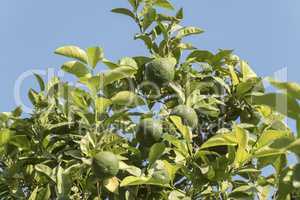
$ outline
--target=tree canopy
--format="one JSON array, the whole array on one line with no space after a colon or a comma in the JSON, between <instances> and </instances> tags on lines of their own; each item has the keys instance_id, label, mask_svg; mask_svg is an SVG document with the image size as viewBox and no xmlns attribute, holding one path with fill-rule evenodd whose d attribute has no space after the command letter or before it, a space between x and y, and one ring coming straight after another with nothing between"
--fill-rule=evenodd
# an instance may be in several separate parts
<instances>
[{"instance_id":1,"label":"tree canopy","mask_svg":"<svg viewBox=\"0 0 300 200\"><path fill-rule=\"evenodd\" d=\"M11 112L0 113L0 199L26 199L33 200L56 199L64 200L137 199L195 200L200 199L257 199L264 200L272 198L282 200L300 198L300 163L289 163L288 156L293 155L299 158L300 152L300 133L299 112L300 87L297 83L283 82L268 78L269 83L278 88L278 92L267 92L264 87L263 78L258 76L246 61L234 54L233 50L220 49L215 52L200 49L187 42L185 38L203 33L203 29L192 26L182 26L183 9L178 10L167 0L128 0L128 8L114 8L112 12L127 16L136 23L139 30L134 39L142 42L149 51L148 55L138 55L134 57L124 57L117 61L110 61L104 54L104 50L97 46L84 49L73 45L57 48L54 53L71 59L62 64L61 70L73 75L77 83L73 84L55 76L46 83L40 75L35 74L40 89L29 89L28 96L33 106L33 112L23 116L20 106ZM299 130L294 130L285 123L286 116L295 121ZM166 15L165 9L173 11L175 15ZM267 168L269 173L265 174Z\"/></svg>"}]
</instances>

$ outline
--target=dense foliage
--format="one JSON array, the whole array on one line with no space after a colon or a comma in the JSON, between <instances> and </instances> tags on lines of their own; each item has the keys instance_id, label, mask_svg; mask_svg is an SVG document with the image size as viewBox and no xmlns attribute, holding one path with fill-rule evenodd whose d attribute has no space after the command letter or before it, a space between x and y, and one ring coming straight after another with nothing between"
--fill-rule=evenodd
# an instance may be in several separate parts
<instances>
[{"instance_id":1,"label":"dense foliage","mask_svg":"<svg viewBox=\"0 0 300 200\"><path fill-rule=\"evenodd\" d=\"M62 70L75 76L79 84L72 84L55 77L46 84L40 75L35 74L40 87L39 90L30 89L29 96L34 108L30 115L23 115L21 108L0 115L0 199L28 199L33 200L56 199L128 199L167 199L171 200L206 199L295 199L299 198L300 178L300 164L288 162L288 155L300 156L300 135L293 132L285 123L285 116L293 119L299 124L299 110L300 86L295 83L279 82L269 78L270 83L283 92L273 93L266 93L262 81L244 60L233 54L232 50L219 50L215 53L197 48L184 41L185 37L202 33L201 29L189 26L185 27L180 25L183 18L182 8L173 16L161 14L161 8L175 10L168 0L128 0L130 8L116 8L113 12L128 16L135 21L141 31L134 38L143 42L149 51L148 56L125 57L116 62L108 61L100 47L91 47L84 50L75 46L65 46L57 49L55 53L75 60L62 64Z\"/></svg>"}]
</instances>

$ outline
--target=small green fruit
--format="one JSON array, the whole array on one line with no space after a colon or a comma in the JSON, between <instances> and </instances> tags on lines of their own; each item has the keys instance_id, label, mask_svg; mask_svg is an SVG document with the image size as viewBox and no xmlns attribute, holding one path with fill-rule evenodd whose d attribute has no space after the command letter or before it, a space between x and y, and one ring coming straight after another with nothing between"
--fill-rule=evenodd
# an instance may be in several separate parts
<instances>
[{"instance_id":1,"label":"small green fruit","mask_svg":"<svg viewBox=\"0 0 300 200\"><path fill-rule=\"evenodd\" d=\"M171 115L175 115L181 117L183 121L184 124L193 128L195 128L198 124L198 118L197 114L194 109L188 106L184 105L178 105L172 110Z\"/></svg>"},{"instance_id":2,"label":"small green fruit","mask_svg":"<svg viewBox=\"0 0 300 200\"><path fill-rule=\"evenodd\" d=\"M98 178L107 178L111 177L116 176L119 170L119 161L116 155L111 152L105 151L101 152L100 152L93 157L92 166L92 168L95 174Z\"/></svg>"},{"instance_id":3,"label":"small green fruit","mask_svg":"<svg viewBox=\"0 0 300 200\"><path fill-rule=\"evenodd\" d=\"M175 58L156 58L147 64L145 70L146 79L151 82L155 83L160 86L173 80L174 80L175 74L175 66L177 62Z\"/></svg>"},{"instance_id":4,"label":"small green fruit","mask_svg":"<svg viewBox=\"0 0 300 200\"><path fill-rule=\"evenodd\" d=\"M151 119L152 118L148 118L141 120L141 121L137 128L137 136L136 134L137 139L141 144L146 146L150 146L154 143L159 141L161 138L163 130L162 125L159 121Z\"/></svg>"},{"instance_id":5,"label":"small green fruit","mask_svg":"<svg viewBox=\"0 0 300 200\"><path fill-rule=\"evenodd\" d=\"M260 114L256 111L248 113L250 112L246 111L243 111L240 115L241 122L246 123L247 123L251 124L256 125L260 122L261 118Z\"/></svg>"}]
</instances>

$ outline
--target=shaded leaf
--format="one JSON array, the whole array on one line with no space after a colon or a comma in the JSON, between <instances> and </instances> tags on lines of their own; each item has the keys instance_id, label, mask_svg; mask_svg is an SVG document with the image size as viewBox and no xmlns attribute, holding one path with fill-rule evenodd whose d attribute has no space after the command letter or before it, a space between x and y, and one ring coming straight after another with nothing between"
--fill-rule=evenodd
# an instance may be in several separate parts
<instances>
[{"instance_id":1,"label":"shaded leaf","mask_svg":"<svg viewBox=\"0 0 300 200\"><path fill-rule=\"evenodd\" d=\"M155 143L155 144L151 146L148 158L149 164L149 166L152 166L153 163L160 158L164 151L166 147L164 143Z\"/></svg>"},{"instance_id":2,"label":"shaded leaf","mask_svg":"<svg viewBox=\"0 0 300 200\"><path fill-rule=\"evenodd\" d=\"M90 76L90 73L88 69L85 65L80 62L76 61L72 61L64 63L62 67L61 67L64 71L72 74L79 78L83 77L87 77Z\"/></svg>"},{"instance_id":3,"label":"shaded leaf","mask_svg":"<svg viewBox=\"0 0 300 200\"><path fill-rule=\"evenodd\" d=\"M45 90L45 84L42 78L39 74L34 73L34 75L37 80L39 84L40 90L43 91Z\"/></svg>"},{"instance_id":4,"label":"shaded leaf","mask_svg":"<svg viewBox=\"0 0 300 200\"><path fill-rule=\"evenodd\" d=\"M35 170L43 174L44 174L53 181L56 182L56 178L53 176L53 172L51 168L46 165L42 164L38 164L36 165L35 166Z\"/></svg>"},{"instance_id":5,"label":"shaded leaf","mask_svg":"<svg viewBox=\"0 0 300 200\"><path fill-rule=\"evenodd\" d=\"M112 62L104 58L102 61L109 69L114 69L119 67L119 64Z\"/></svg>"},{"instance_id":6,"label":"shaded leaf","mask_svg":"<svg viewBox=\"0 0 300 200\"><path fill-rule=\"evenodd\" d=\"M296 164L293 169L293 183L292 183L295 188L300 188L300 164Z\"/></svg>"},{"instance_id":7,"label":"shaded leaf","mask_svg":"<svg viewBox=\"0 0 300 200\"><path fill-rule=\"evenodd\" d=\"M29 150L31 146L31 144L26 135L15 135L11 137L9 142L14 145L23 150Z\"/></svg>"},{"instance_id":8,"label":"shaded leaf","mask_svg":"<svg viewBox=\"0 0 300 200\"><path fill-rule=\"evenodd\" d=\"M145 14L144 15L143 23L142 25L144 30L145 30L155 21L156 17L156 10L152 8L149 8Z\"/></svg>"}]
</instances>

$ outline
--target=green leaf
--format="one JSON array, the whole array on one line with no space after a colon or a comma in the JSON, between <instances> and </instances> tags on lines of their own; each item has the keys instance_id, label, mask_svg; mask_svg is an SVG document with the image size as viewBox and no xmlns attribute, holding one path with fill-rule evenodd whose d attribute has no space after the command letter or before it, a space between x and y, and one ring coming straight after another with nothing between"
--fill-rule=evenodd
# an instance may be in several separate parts
<instances>
[{"instance_id":1,"label":"green leaf","mask_svg":"<svg viewBox=\"0 0 300 200\"><path fill-rule=\"evenodd\" d=\"M22 106L19 106L16 108L11 112L12 116L16 117L20 117L21 116L23 111L21 107Z\"/></svg>"},{"instance_id":2,"label":"green leaf","mask_svg":"<svg viewBox=\"0 0 300 200\"><path fill-rule=\"evenodd\" d=\"M298 138L300 138L300 119L299 117L296 121L297 137Z\"/></svg>"},{"instance_id":3,"label":"green leaf","mask_svg":"<svg viewBox=\"0 0 300 200\"><path fill-rule=\"evenodd\" d=\"M142 185L147 183L151 178L152 177L138 177L132 176L128 176L126 177L121 181L120 186L123 187L127 186Z\"/></svg>"},{"instance_id":4,"label":"green leaf","mask_svg":"<svg viewBox=\"0 0 300 200\"><path fill-rule=\"evenodd\" d=\"M86 64L88 64L88 57L85 51L80 48L76 46L66 46L56 49L55 52L56 54L72 58L74 58L85 63Z\"/></svg>"},{"instance_id":5,"label":"green leaf","mask_svg":"<svg viewBox=\"0 0 300 200\"><path fill-rule=\"evenodd\" d=\"M131 67L135 69L138 69L138 65L134 59L130 57L125 57L121 59L120 62L120 66L127 66Z\"/></svg>"},{"instance_id":6,"label":"green leaf","mask_svg":"<svg viewBox=\"0 0 300 200\"><path fill-rule=\"evenodd\" d=\"M122 187L128 186L141 185L152 185L163 186L167 186L167 184L163 181L165 180L155 179L151 177L146 177L142 176L140 177L128 176L123 179L120 185Z\"/></svg>"},{"instance_id":7,"label":"green leaf","mask_svg":"<svg viewBox=\"0 0 300 200\"><path fill-rule=\"evenodd\" d=\"M47 186L41 189L40 190L38 193L37 200L39 200L50 199L51 195L51 192L49 184Z\"/></svg>"},{"instance_id":8,"label":"green leaf","mask_svg":"<svg viewBox=\"0 0 300 200\"><path fill-rule=\"evenodd\" d=\"M11 137L9 142L14 145L23 150L30 150L31 144L26 135L15 135Z\"/></svg>"},{"instance_id":9,"label":"green leaf","mask_svg":"<svg viewBox=\"0 0 300 200\"><path fill-rule=\"evenodd\" d=\"M143 23L142 25L144 30L145 30L155 21L156 17L156 10L152 8L149 8L145 14L144 15Z\"/></svg>"},{"instance_id":10,"label":"green leaf","mask_svg":"<svg viewBox=\"0 0 300 200\"><path fill-rule=\"evenodd\" d=\"M32 192L28 199L29 200L37 200L37 199L38 185Z\"/></svg>"},{"instance_id":11,"label":"green leaf","mask_svg":"<svg viewBox=\"0 0 300 200\"><path fill-rule=\"evenodd\" d=\"M167 0L156 0L155 3L155 5L166 9L173 10L174 8L171 3Z\"/></svg>"},{"instance_id":12,"label":"green leaf","mask_svg":"<svg viewBox=\"0 0 300 200\"><path fill-rule=\"evenodd\" d=\"M176 38L180 39L184 37L186 37L192 35L200 34L204 32L203 30L195 27L183 27L185 28L180 29L177 34L176 37Z\"/></svg>"},{"instance_id":13,"label":"green leaf","mask_svg":"<svg viewBox=\"0 0 300 200\"><path fill-rule=\"evenodd\" d=\"M184 15L183 10L183 8L180 8L176 14L176 18L180 20L182 20Z\"/></svg>"},{"instance_id":14,"label":"green leaf","mask_svg":"<svg viewBox=\"0 0 300 200\"><path fill-rule=\"evenodd\" d=\"M167 141L171 144L175 146L177 151L181 153L183 156L187 157L188 155L188 150L185 142L183 141L185 140L180 140L174 136L169 134L165 134L163 137L164 140Z\"/></svg>"},{"instance_id":15,"label":"green leaf","mask_svg":"<svg viewBox=\"0 0 300 200\"><path fill-rule=\"evenodd\" d=\"M300 188L300 165L299 163L295 165L293 169L293 178L292 176L293 180L293 187L298 188Z\"/></svg>"},{"instance_id":16,"label":"green leaf","mask_svg":"<svg viewBox=\"0 0 300 200\"><path fill-rule=\"evenodd\" d=\"M145 44L149 50L152 49L153 43L151 37L145 34L139 34L135 36L135 39L139 39L143 41L144 41Z\"/></svg>"},{"instance_id":17,"label":"green leaf","mask_svg":"<svg viewBox=\"0 0 300 200\"><path fill-rule=\"evenodd\" d=\"M239 79L235 71L234 72L234 67L232 65L228 65L228 68L231 76L232 84L235 86L239 84Z\"/></svg>"},{"instance_id":18,"label":"green leaf","mask_svg":"<svg viewBox=\"0 0 300 200\"><path fill-rule=\"evenodd\" d=\"M249 79L258 77L257 76L255 72L254 72L248 64L248 63L244 61L240 61L240 66L243 78L243 81L247 81Z\"/></svg>"},{"instance_id":19,"label":"green leaf","mask_svg":"<svg viewBox=\"0 0 300 200\"><path fill-rule=\"evenodd\" d=\"M255 150L254 157L259 158L263 157L272 156L278 155L286 153L285 151L281 149L277 149L271 148L267 146L266 147L259 149L256 151Z\"/></svg>"},{"instance_id":20,"label":"green leaf","mask_svg":"<svg viewBox=\"0 0 300 200\"><path fill-rule=\"evenodd\" d=\"M234 128L234 132L236 137L236 142L237 142L239 147L243 149L247 149L246 148L248 144L248 140L249 140L247 132L243 129L237 126L237 127Z\"/></svg>"},{"instance_id":21,"label":"green leaf","mask_svg":"<svg viewBox=\"0 0 300 200\"><path fill-rule=\"evenodd\" d=\"M246 151L248 144L248 136L247 132L243 129L239 127L235 127L234 131L236 138L237 144L238 142L238 149L237 149L235 158L234 162L234 166L238 167L237 168L243 165L243 163L247 161L250 157L250 154Z\"/></svg>"},{"instance_id":22,"label":"green leaf","mask_svg":"<svg viewBox=\"0 0 300 200\"><path fill-rule=\"evenodd\" d=\"M173 115L175 116L170 116L170 118L173 123L183 136L184 139L186 140L190 147L191 149L190 143L192 138L192 134L190 130L187 126L183 125L181 117L177 116Z\"/></svg>"},{"instance_id":23,"label":"green leaf","mask_svg":"<svg viewBox=\"0 0 300 200\"><path fill-rule=\"evenodd\" d=\"M80 148L81 152L85 154L86 155L90 156L92 154L90 153L92 148L95 146L94 143L93 139L91 137L91 133L87 133L86 135L81 138L80 143Z\"/></svg>"},{"instance_id":24,"label":"green leaf","mask_svg":"<svg viewBox=\"0 0 300 200\"><path fill-rule=\"evenodd\" d=\"M107 108L112 104L111 100L107 99L103 97L98 97L95 102L96 109L99 114L103 114L102 113L106 112Z\"/></svg>"},{"instance_id":25,"label":"green leaf","mask_svg":"<svg viewBox=\"0 0 300 200\"><path fill-rule=\"evenodd\" d=\"M289 144L286 148L288 150L294 153L295 153L300 156L300 139L298 139L294 141Z\"/></svg>"},{"instance_id":26,"label":"green leaf","mask_svg":"<svg viewBox=\"0 0 300 200\"><path fill-rule=\"evenodd\" d=\"M72 74L79 78L84 77L89 77L91 75L88 69L85 65L80 62L76 61L72 61L64 63L62 67L61 67L64 71Z\"/></svg>"},{"instance_id":27,"label":"green leaf","mask_svg":"<svg viewBox=\"0 0 300 200\"><path fill-rule=\"evenodd\" d=\"M188 55L187 60L189 62L204 62L211 63L212 59L213 61L214 56L211 52L203 50L196 50L194 51Z\"/></svg>"},{"instance_id":28,"label":"green leaf","mask_svg":"<svg viewBox=\"0 0 300 200\"><path fill-rule=\"evenodd\" d=\"M91 77L88 77L80 78L80 82L86 85L91 91L93 95L96 95L99 90L103 87L103 74L99 74Z\"/></svg>"},{"instance_id":29,"label":"green leaf","mask_svg":"<svg viewBox=\"0 0 300 200\"><path fill-rule=\"evenodd\" d=\"M38 164L36 165L35 166L35 170L45 175L53 181L56 182L56 178L54 176L52 169L46 165L42 164Z\"/></svg>"},{"instance_id":30,"label":"green leaf","mask_svg":"<svg viewBox=\"0 0 300 200\"><path fill-rule=\"evenodd\" d=\"M28 97L33 105L37 105L37 103L39 103L40 98L38 94L35 90L31 89L30 89L28 93Z\"/></svg>"},{"instance_id":31,"label":"green leaf","mask_svg":"<svg viewBox=\"0 0 300 200\"><path fill-rule=\"evenodd\" d=\"M231 93L230 87L229 86L222 78L215 76L212 77L220 84L220 85L224 87L229 94Z\"/></svg>"},{"instance_id":32,"label":"green leaf","mask_svg":"<svg viewBox=\"0 0 300 200\"><path fill-rule=\"evenodd\" d=\"M149 166L153 166L151 165L155 163L154 162L160 158L165 150L166 147L164 143L155 143L155 144L151 146L148 158L149 164Z\"/></svg>"},{"instance_id":33,"label":"green leaf","mask_svg":"<svg viewBox=\"0 0 300 200\"><path fill-rule=\"evenodd\" d=\"M138 8L140 0L128 0L128 1L135 10Z\"/></svg>"},{"instance_id":34,"label":"green leaf","mask_svg":"<svg viewBox=\"0 0 300 200\"><path fill-rule=\"evenodd\" d=\"M119 64L112 62L104 58L102 61L108 68L113 70L114 69L118 68L119 66Z\"/></svg>"},{"instance_id":35,"label":"green leaf","mask_svg":"<svg viewBox=\"0 0 300 200\"><path fill-rule=\"evenodd\" d=\"M170 193L168 197L168 200L191 200L191 198L186 196L184 193L185 192L180 192L176 190L175 190L171 192Z\"/></svg>"},{"instance_id":36,"label":"green leaf","mask_svg":"<svg viewBox=\"0 0 300 200\"><path fill-rule=\"evenodd\" d=\"M287 131L270 130L265 130L261 135L258 140L257 143L257 147L258 149L270 144L276 140L283 137L289 136L289 132Z\"/></svg>"},{"instance_id":37,"label":"green leaf","mask_svg":"<svg viewBox=\"0 0 300 200\"><path fill-rule=\"evenodd\" d=\"M122 91L116 94L111 98L112 104L125 106L132 107L140 105L143 105L144 103L143 99L141 97L130 91Z\"/></svg>"},{"instance_id":38,"label":"green leaf","mask_svg":"<svg viewBox=\"0 0 300 200\"><path fill-rule=\"evenodd\" d=\"M106 179L105 179L103 183L105 188L109 191L113 193L117 193L118 191L119 183L118 178L114 177Z\"/></svg>"},{"instance_id":39,"label":"green leaf","mask_svg":"<svg viewBox=\"0 0 300 200\"><path fill-rule=\"evenodd\" d=\"M173 163L174 164L169 163L167 160L163 160L165 170L168 172L169 177L172 182L175 177L176 173L181 167L182 166L177 165Z\"/></svg>"},{"instance_id":40,"label":"green leaf","mask_svg":"<svg viewBox=\"0 0 300 200\"><path fill-rule=\"evenodd\" d=\"M11 137L13 133L8 129L4 129L0 131L0 146L7 144L10 140Z\"/></svg>"},{"instance_id":41,"label":"green leaf","mask_svg":"<svg viewBox=\"0 0 300 200\"><path fill-rule=\"evenodd\" d=\"M268 81L275 87L284 91L286 91L287 94L297 99L300 99L300 85L298 83L292 82L282 82L275 80L271 78L269 78Z\"/></svg>"},{"instance_id":42,"label":"green leaf","mask_svg":"<svg viewBox=\"0 0 300 200\"><path fill-rule=\"evenodd\" d=\"M201 145L200 149L203 149L211 147L220 146L236 146L237 144L237 142L235 134L229 133L225 133L227 134L219 134L210 138L206 142Z\"/></svg>"},{"instance_id":43,"label":"green leaf","mask_svg":"<svg viewBox=\"0 0 300 200\"><path fill-rule=\"evenodd\" d=\"M102 60L104 57L103 49L99 47L91 47L87 49L88 63L92 68L95 68L98 62Z\"/></svg>"},{"instance_id":44,"label":"green leaf","mask_svg":"<svg viewBox=\"0 0 300 200\"><path fill-rule=\"evenodd\" d=\"M126 8L114 8L116 9L112 9L111 12L112 12L125 15L130 17L135 20L136 20L136 18L133 12Z\"/></svg>"},{"instance_id":45,"label":"green leaf","mask_svg":"<svg viewBox=\"0 0 300 200\"><path fill-rule=\"evenodd\" d=\"M174 82L170 82L169 85L176 93L180 104L184 104L186 100L185 99L185 95L181 86L178 84Z\"/></svg>"},{"instance_id":46,"label":"green leaf","mask_svg":"<svg viewBox=\"0 0 300 200\"><path fill-rule=\"evenodd\" d=\"M269 94L257 95L252 95L250 99L249 98L250 103L257 105L266 105L270 107L276 111L282 114L294 119L298 119L298 118L300 111L300 107L297 101L294 99L290 97L285 94L279 93L267 93Z\"/></svg>"},{"instance_id":47,"label":"green leaf","mask_svg":"<svg viewBox=\"0 0 300 200\"><path fill-rule=\"evenodd\" d=\"M120 80L124 78L129 78L133 76L137 71L135 68L127 66L122 66L120 67L109 71L104 73L103 76L103 86L105 86L118 80Z\"/></svg>"},{"instance_id":48,"label":"green leaf","mask_svg":"<svg viewBox=\"0 0 300 200\"><path fill-rule=\"evenodd\" d=\"M119 80L132 77L137 71L137 70L131 67L127 66L122 66L108 71L104 73L101 73L97 75L90 77L86 77L80 78L80 82L86 85L93 93L97 93L100 89L107 85Z\"/></svg>"},{"instance_id":49,"label":"green leaf","mask_svg":"<svg viewBox=\"0 0 300 200\"><path fill-rule=\"evenodd\" d=\"M65 197L63 196L68 196L69 193L71 189L72 185L72 181L71 177L69 173L65 173L64 169L60 166L59 165L57 172L56 180L57 186L57 191L59 195Z\"/></svg>"},{"instance_id":50,"label":"green leaf","mask_svg":"<svg viewBox=\"0 0 300 200\"><path fill-rule=\"evenodd\" d=\"M45 90L45 84L42 78L39 74L34 73L34 75L37 80L39 84L40 90L43 91Z\"/></svg>"},{"instance_id":51,"label":"green leaf","mask_svg":"<svg viewBox=\"0 0 300 200\"><path fill-rule=\"evenodd\" d=\"M120 170L124 170L131 174L132 175L137 176L141 176L142 173L140 168L130 165L128 165L124 162L123 161L119 161L119 166Z\"/></svg>"}]
</instances>

